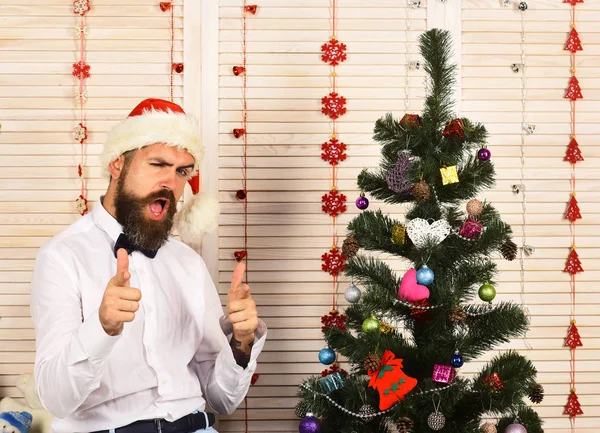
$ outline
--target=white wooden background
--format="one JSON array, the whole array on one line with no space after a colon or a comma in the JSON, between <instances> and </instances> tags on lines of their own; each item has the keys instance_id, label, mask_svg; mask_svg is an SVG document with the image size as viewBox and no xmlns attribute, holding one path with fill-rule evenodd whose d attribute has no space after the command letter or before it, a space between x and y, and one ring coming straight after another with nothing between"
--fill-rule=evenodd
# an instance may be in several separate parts
<instances>
[{"instance_id":1,"label":"white wooden background","mask_svg":"<svg viewBox=\"0 0 600 433\"><path fill-rule=\"evenodd\" d=\"M320 270L320 254L330 246L330 218L320 211L320 196L330 188L330 167L320 159L320 144L326 140L331 127L320 113L320 99L330 88L329 68L320 61L319 48L330 36L330 2L326 0L258 0L258 15L249 17L248 45L249 171L249 279L260 313L269 326L269 338L259 363L260 380L249 392L250 432L296 432L298 422L293 413L298 383L306 376L323 370L316 357L323 344L319 318L329 310L331 287L329 276ZM76 167L79 146L71 138L76 116L71 66L77 57L70 0L42 0L36 6L25 0L3 0L0 6L0 169L2 206L0 224L0 396L21 396L14 386L16 375L32 370L34 344L29 309L29 279L38 246L78 217L72 201L78 194ZM568 432L569 421L562 413L569 389L569 351L562 347L570 313L568 277L562 271L570 242L568 221L563 219L569 188L569 166L563 159L569 135L569 104L562 98L569 74L569 54L562 50L569 27L569 7L558 0L532 0L524 17L527 42L527 120L537 126L535 134L526 137L527 237L538 250L526 260L525 300L533 321L526 343L520 339L506 346L521 349L537 366L547 397L537 408L548 432ZM209 154L203 173L203 186L219 195L223 211L219 231L205 240L204 255L224 294L234 265L233 252L243 245L242 206L233 196L241 186L242 142L230 134L241 123L241 79L232 75L231 67L241 63L241 0L176 2L176 58L185 58L185 74L176 77L176 99L200 117ZM460 71L459 106L463 115L486 124L497 173L497 187L483 196L496 204L519 238L522 232L521 197L510 190L520 177L521 79L509 67L520 60L520 11L502 8L499 0L450 0L445 4L430 0L411 12L410 50L417 53L415 39L430 26L447 26L455 33ZM92 67L87 108L90 130L86 167L90 197L95 200L106 187L96 160L106 131L144 97L168 97L169 32L167 15L159 12L158 3L145 0L93 0L89 20L88 59ZM389 110L400 116L404 113L405 7L404 0L340 0L338 38L348 45L349 59L338 68L340 93L348 98L348 112L339 122L339 137L349 146L348 157L339 170L339 187L349 198L348 212L340 218L341 228L358 212L352 203L357 195L355 178L362 168L377 165L379 150L371 138L374 121ZM578 276L577 316L584 347L577 350L577 390L586 415L577 418L576 431L594 433L600 425L600 324L598 318L599 199L596 106L600 97L598 68L600 7L590 1L577 6L577 20L584 51L578 53L577 73L585 99L578 102L578 140L587 161L577 165L578 198L584 219L578 221L577 246L586 272ZM520 301L519 262L499 261L498 299ZM220 421L220 432L244 432L243 409ZM420 110L423 93L422 76L412 73L410 110ZM476 371L489 356L463 367L463 375ZM407 264L391 260L397 270L405 269ZM398 214L401 210L385 205L384 210Z\"/></svg>"}]
</instances>

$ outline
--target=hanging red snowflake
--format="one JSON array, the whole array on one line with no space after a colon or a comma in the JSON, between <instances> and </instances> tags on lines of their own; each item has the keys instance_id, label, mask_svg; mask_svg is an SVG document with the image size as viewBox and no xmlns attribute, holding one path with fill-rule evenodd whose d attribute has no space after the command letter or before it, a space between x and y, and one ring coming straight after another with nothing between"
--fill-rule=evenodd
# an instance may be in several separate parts
<instances>
[{"instance_id":1,"label":"hanging red snowflake","mask_svg":"<svg viewBox=\"0 0 600 433\"><path fill-rule=\"evenodd\" d=\"M573 100L574 101L578 99L582 99L583 98L578 80L575 76L572 76L569 82L569 85L566 91L564 98Z\"/></svg>"},{"instance_id":2,"label":"hanging red snowflake","mask_svg":"<svg viewBox=\"0 0 600 433\"><path fill-rule=\"evenodd\" d=\"M83 216L84 215L89 211L88 206L88 202L86 198L81 194L80 194L78 198L76 200L77 211Z\"/></svg>"},{"instance_id":3,"label":"hanging red snowflake","mask_svg":"<svg viewBox=\"0 0 600 433\"><path fill-rule=\"evenodd\" d=\"M322 98L322 102L323 106L322 109L322 113L329 116L330 118L335 120L340 116L344 115L347 111L345 107L346 101L344 97L340 96L335 92L333 92L328 95Z\"/></svg>"},{"instance_id":4,"label":"hanging red snowflake","mask_svg":"<svg viewBox=\"0 0 600 433\"><path fill-rule=\"evenodd\" d=\"M322 377L325 377L331 374L338 373L338 372L347 377L348 373L346 370L342 369L338 366L337 362L334 362L330 367L329 369L324 369L321 373Z\"/></svg>"},{"instance_id":5,"label":"hanging red snowflake","mask_svg":"<svg viewBox=\"0 0 600 433\"><path fill-rule=\"evenodd\" d=\"M347 57L345 52L346 50L346 45L337 41L337 40L332 38L328 43L322 45L321 50L324 54L322 54L321 58L323 62L328 63L332 66L336 66L340 63L346 60Z\"/></svg>"},{"instance_id":6,"label":"hanging red snowflake","mask_svg":"<svg viewBox=\"0 0 600 433\"><path fill-rule=\"evenodd\" d=\"M329 162L333 166L337 165L341 161L345 161L346 157L345 151L347 147L344 143L339 141L335 138L333 138L328 142L323 143L321 148L323 152L321 156L322 160Z\"/></svg>"},{"instance_id":7,"label":"hanging red snowflake","mask_svg":"<svg viewBox=\"0 0 600 433\"><path fill-rule=\"evenodd\" d=\"M88 138L87 129L88 128L81 123L79 123L75 128L74 132L75 134L75 140L81 144Z\"/></svg>"},{"instance_id":8,"label":"hanging red snowflake","mask_svg":"<svg viewBox=\"0 0 600 433\"><path fill-rule=\"evenodd\" d=\"M79 62L73 64L73 70L72 75L80 79L85 78L89 78L90 76L90 65L86 64L83 60Z\"/></svg>"},{"instance_id":9,"label":"hanging red snowflake","mask_svg":"<svg viewBox=\"0 0 600 433\"><path fill-rule=\"evenodd\" d=\"M573 53L583 50L580 39L579 38L577 30L573 27L569 35L566 43L564 49L565 50L571 51Z\"/></svg>"},{"instance_id":10,"label":"hanging red snowflake","mask_svg":"<svg viewBox=\"0 0 600 433\"><path fill-rule=\"evenodd\" d=\"M572 390L565 408L563 414L566 414L573 418L578 415L582 415L583 413L582 409L577 396L574 390Z\"/></svg>"},{"instance_id":11,"label":"hanging red snowflake","mask_svg":"<svg viewBox=\"0 0 600 433\"><path fill-rule=\"evenodd\" d=\"M565 158L564 156L564 161L568 161L574 164L577 162L584 160L580 149L578 143L574 137L570 142L567 150Z\"/></svg>"},{"instance_id":12,"label":"hanging red snowflake","mask_svg":"<svg viewBox=\"0 0 600 433\"><path fill-rule=\"evenodd\" d=\"M73 2L73 8L74 14L79 14L77 15L83 16L88 12L89 12L91 8L90 5L89 0L77 0Z\"/></svg>"},{"instance_id":13,"label":"hanging red snowflake","mask_svg":"<svg viewBox=\"0 0 600 433\"><path fill-rule=\"evenodd\" d=\"M335 217L340 214L345 212L347 208L345 204L346 200L346 195L339 193L336 189L332 189L329 193L322 195L322 201L323 203L322 208L323 212L328 213L331 217Z\"/></svg>"},{"instance_id":14,"label":"hanging red snowflake","mask_svg":"<svg viewBox=\"0 0 600 433\"><path fill-rule=\"evenodd\" d=\"M576 250L573 248L571 252L568 257L565 268L564 267L564 272L568 272L572 275L577 273L584 272L577 254Z\"/></svg>"},{"instance_id":15,"label":"hanging red snowflake","mask_svg":"<svg viewBox=\"0 0 600 433\"><path fill-rule=\"evenodd\" d=\"M569 203L567 211L564 219L568 219L572 222L574 222L578 219L582 218L579 207L578 208L578 203L574 195L573 194Z\"/></svg>"},{"instance_id":16,"label":"hanging red snowflake","mask_svg":"<svg viewBox=\"0 0 600 433\"><path fill-rule=\"evenodd\" d=\"M321 323L323 323L322 332L325 332L325 327L334 327L340 330L345 331L346 329L345 325L346 319L346 315L340 314L337 310L333 309L328 314L321 317Z\"/></svg>"},{"instance_id":17,"label":"hanging red snowflake","mask_svg":"<svg viewBox=\"0 0 600 433\"><path fill-rule=\"evenodd\" d=\"M575 321L573 321L569 329L564 346L573 348L582 346L580 335L576 326Z\"/></svg>"},{"instance_id":18,"label":"hanging red snowflake","mask_svg":"<svg viewBox=\"0 0 600 433\"><path fill-rule=\"evenodd\" d=\"M328 273L333 276L337 276L339 273L344 271L345 267L344 263L347 258L334 246L328 253L324 253L320 259L324 262L322 265L322 270Z\"/></svg>"},{"instance_id":19,"label":"hanging red snowflake","mask_svg":"<svg viewBox=\"0 0 600 433\"><path fill-rule=\"evenodd\" d=\"M563 3L568 3L574 6L578 3L584 3L584 0L563 0Z\"/></svg>"}]
</instances>

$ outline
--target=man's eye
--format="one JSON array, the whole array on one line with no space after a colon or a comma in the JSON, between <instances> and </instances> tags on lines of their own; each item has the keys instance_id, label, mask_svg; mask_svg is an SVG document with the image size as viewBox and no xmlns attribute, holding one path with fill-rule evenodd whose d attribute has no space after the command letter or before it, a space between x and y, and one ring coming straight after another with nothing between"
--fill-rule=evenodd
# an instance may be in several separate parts
<instances>
[{"instance_id":1,"label":"man's eye","mask_svg":"<svg viewBox=\"0 0 600 433\"><path fill-rule=\"evenodd\" d=\"M178 169L178 171L181 175L186 176L188 175L188 173L186 169Z\"/></svg>"}]
</instances>

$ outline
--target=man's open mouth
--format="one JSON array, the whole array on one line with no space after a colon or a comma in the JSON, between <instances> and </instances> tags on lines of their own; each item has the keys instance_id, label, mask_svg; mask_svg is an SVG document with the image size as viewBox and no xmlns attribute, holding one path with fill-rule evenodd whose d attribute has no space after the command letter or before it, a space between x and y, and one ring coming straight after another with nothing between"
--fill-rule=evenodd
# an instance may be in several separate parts
<instances>
[{"instance_id":1,"label":"man's open mouth","mask_svg":"<svg viewBox=\"0 0 600 433\"><path fill-rule=\"evenodd\" d=\"M170 204L170 200L164 198L160 198L155 200L149 204L149 210L150 218L154 220L162 220L165 215L166 215L168 208Z\"/></svg>"}]
</instances>

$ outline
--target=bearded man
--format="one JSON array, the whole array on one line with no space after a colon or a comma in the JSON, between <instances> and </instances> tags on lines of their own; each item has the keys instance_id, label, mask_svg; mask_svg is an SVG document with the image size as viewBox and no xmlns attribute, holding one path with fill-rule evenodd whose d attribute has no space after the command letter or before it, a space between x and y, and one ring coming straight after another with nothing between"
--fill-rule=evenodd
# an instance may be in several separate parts
<instances>
[{"instance_id":1,"label":"bearded man","mask_svg":"<svg viewBox=\"0 0 600 433\"><path fill-rule=\"evenodd\" d=\"M267 332L265 324L260 320L248 286L243 283L245 270L242 262L234 270L228 295L225 315L216 289L203 260L192 248L170 235L175 223L183 241L196 246L208 223L216 221L217 210L213 200L199 193L177 213L177 205L187 183L197 193L196 172L201 163L204 150L196 124L178 105L164 100L148 99L141 102L127 118L110 131L101 158L109 183L106 193L90 212L43 245L37 256L32 279L31 311L36 333L35 382L41 402L55 417L51 426L54 433L161 433L213 432L214 414L206 412L207 404L218 413L232 413L246 396Z\"/></svg>"}]
</instances>

